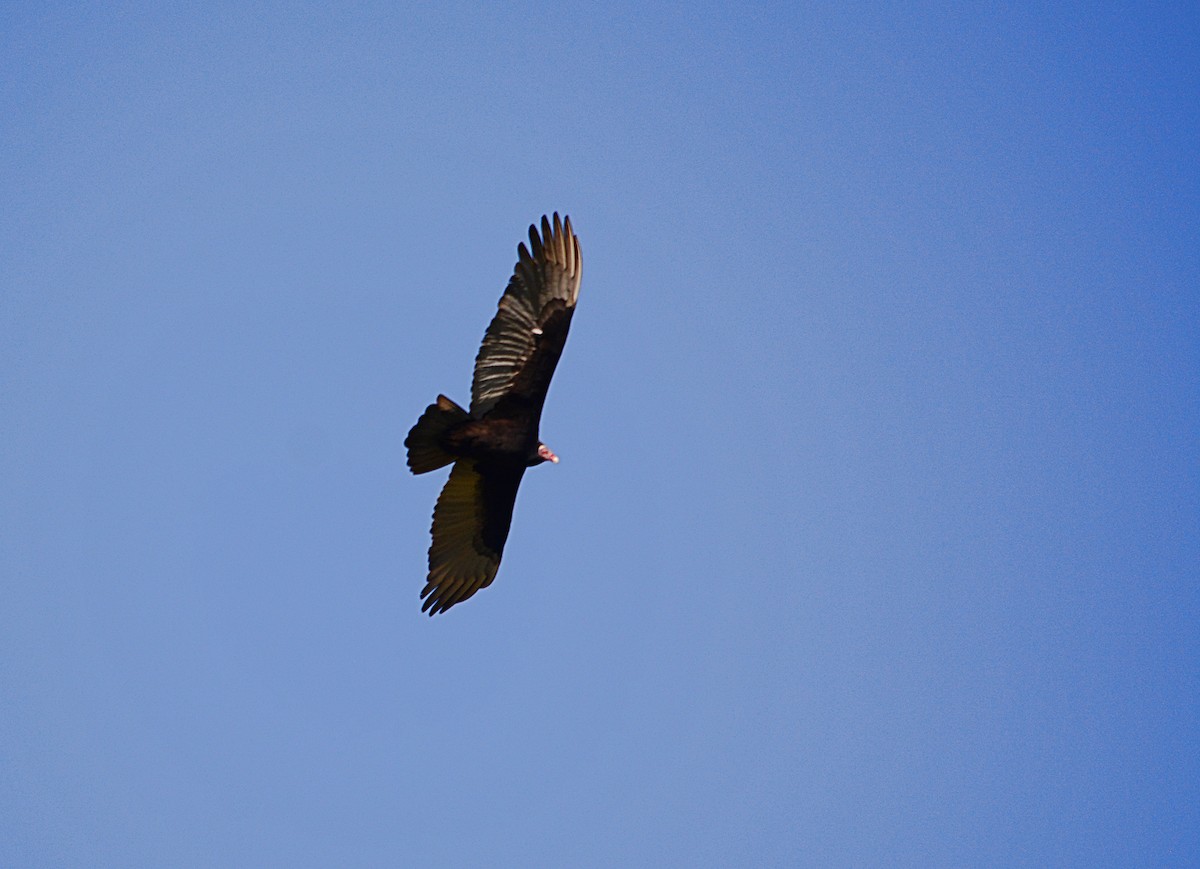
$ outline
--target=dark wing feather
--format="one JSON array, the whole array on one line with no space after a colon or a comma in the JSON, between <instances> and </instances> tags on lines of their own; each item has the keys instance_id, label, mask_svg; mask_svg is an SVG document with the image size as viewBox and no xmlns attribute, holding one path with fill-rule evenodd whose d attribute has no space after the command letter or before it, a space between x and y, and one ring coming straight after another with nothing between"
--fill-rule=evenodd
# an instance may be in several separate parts
<instances>
[{"instance_id":1,"label":"dark wing feather","mask_svg":"<svg viewBox=\"0 0 1200 869\"><path fill-rule=\"evenodd\" d=\"M463 459L456 462L435 507L432 526L432 541L429 551L429 577L421 596L425 601L421 609L432 615L446 610L491 584L497 572L510 527L515 498L525 469L523 465L496 463Z\"/></svg>"},{"instance_id":2,"label":"dark wing feather","mask_svg":"<svg viewBox=\"0 0 1200 869\"><path fill-rule=\"evenodd\" d=\"M498 311L487 330L475 364L470 412L476 418L481 417L508 395L533 401L539 410L563 347L579 291L582 266L578 239L573 232L569 216L563 223L555 212L552 223L543 215L540 238L536 226L530 225L530 248L520 243L514 272L500 301Z\"/></svg>"}]
</instances>

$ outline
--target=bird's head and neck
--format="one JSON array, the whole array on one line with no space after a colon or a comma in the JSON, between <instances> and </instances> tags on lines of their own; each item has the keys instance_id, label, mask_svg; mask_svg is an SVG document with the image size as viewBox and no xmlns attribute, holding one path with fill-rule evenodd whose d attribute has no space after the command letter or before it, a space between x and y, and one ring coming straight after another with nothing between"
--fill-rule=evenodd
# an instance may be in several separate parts
<instances>
[{"instance_id":1,"label":"bird's head and neck","mask_svg":"<svg viewBox=\"0 0 1200 869\"><path fill-rule=\"evenodd\" d=\"M531 467L542 463L548 461L552 463L559 463L559 458L543 443L539 442L534 456L529 459L529 466Z\"/></svg>"}]
</instances>

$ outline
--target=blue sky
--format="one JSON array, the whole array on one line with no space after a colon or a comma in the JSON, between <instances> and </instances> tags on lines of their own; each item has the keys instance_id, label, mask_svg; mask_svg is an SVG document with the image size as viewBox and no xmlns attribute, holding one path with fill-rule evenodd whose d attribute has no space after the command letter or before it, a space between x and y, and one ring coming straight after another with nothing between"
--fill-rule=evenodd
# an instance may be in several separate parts
<instances>
[{"instance_id":1,"label":"blue sky","mask_svg":"<svg viewBox=\"0 0 1200 869\"><path fill-rule=\"evenodd\" d=\"M1188 4L977 5L450 4L8 5L0 13L0 619L0 864L170 866L1180 866L1200 863L1200 303L1200 15ZM563 463L527 474L502 568L494 586L432 621L419 613L431 510L444 475L409 476L401 441L438 391L465 402L474 356L529 223L554 209L572 215L586 261L580 304L541 428Z\"/></svg>"}]
</instances>

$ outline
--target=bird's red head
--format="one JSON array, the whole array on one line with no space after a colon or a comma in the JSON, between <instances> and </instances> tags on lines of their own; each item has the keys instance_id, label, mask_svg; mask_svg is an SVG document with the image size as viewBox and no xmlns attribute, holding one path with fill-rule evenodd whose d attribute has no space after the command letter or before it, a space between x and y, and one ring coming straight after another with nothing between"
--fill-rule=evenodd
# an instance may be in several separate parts
<instances>
[{"instance_id":1,"label":"bird's red head","mask_svg":"<svg viewBox=\"0 0 1200 869\"><path fill-rule=\"evenodd\" d=\"M539 443L537 451L537 456L543 461L548 461L554 463L559 463L559 458L543 443Z\"/></svg>"}]
</instances>

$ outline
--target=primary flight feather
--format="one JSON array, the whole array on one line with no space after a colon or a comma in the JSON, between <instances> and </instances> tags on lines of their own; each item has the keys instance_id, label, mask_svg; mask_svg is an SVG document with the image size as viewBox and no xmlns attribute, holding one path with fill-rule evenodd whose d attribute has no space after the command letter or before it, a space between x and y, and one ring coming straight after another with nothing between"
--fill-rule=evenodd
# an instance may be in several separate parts
<instances>
[{"instance_id":1,"label":"primary flight feather","mask_svg":"<svg viewBox=\"0 0 1200 869\"><path fill-rule=\"evenodd\" d=\"M442 395L426 409L406 438L407 464L415 475L455 463L434 509L427 584L422 591L423 609L431 615L444 611L491 584L496 574L510 527L516 495L525 469L549 461L557 464L559 458L539 440L539 424L546 393L565 344L581 281L580 247L569 218L561 221L555 212L552 221L543 215L540 236L536 225L529 226L530 246L520 243L516 265L476 357L469 412Z\"/></svg>"}]
</instances>

